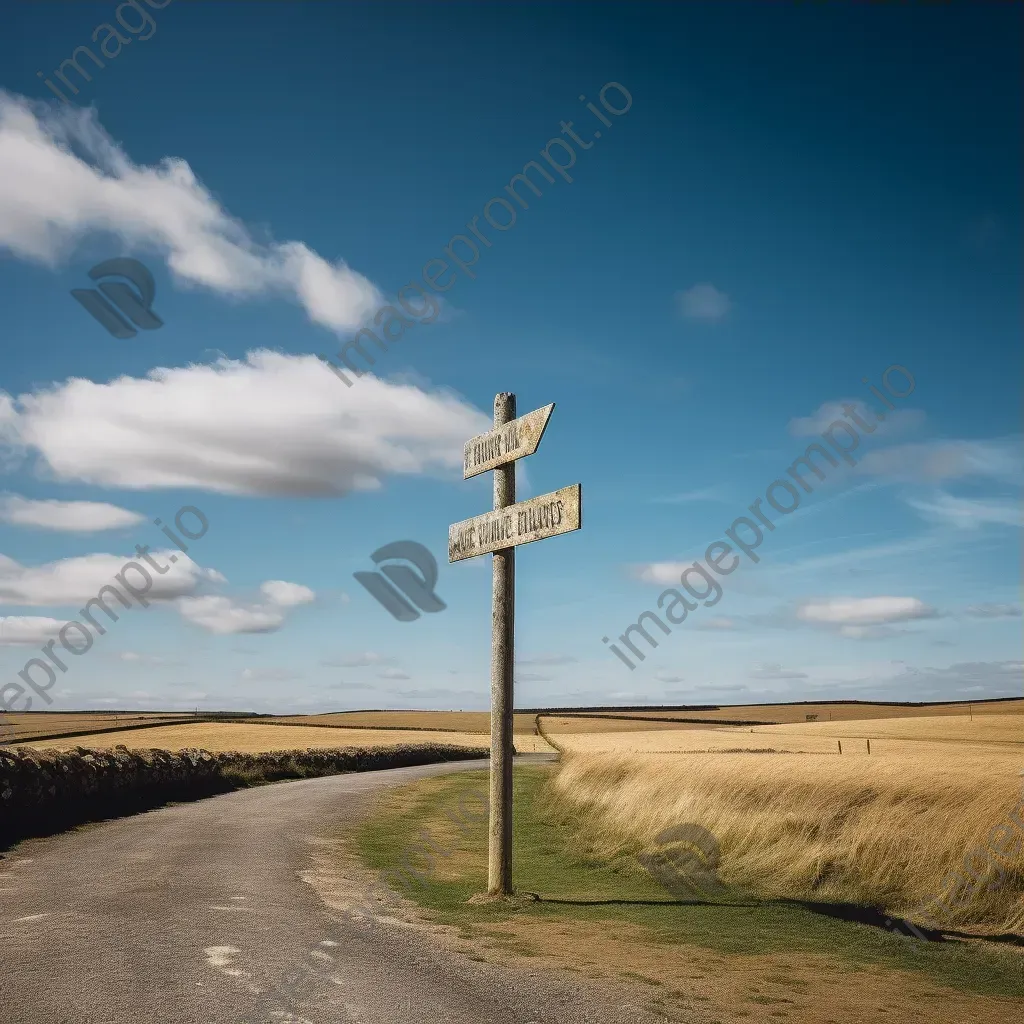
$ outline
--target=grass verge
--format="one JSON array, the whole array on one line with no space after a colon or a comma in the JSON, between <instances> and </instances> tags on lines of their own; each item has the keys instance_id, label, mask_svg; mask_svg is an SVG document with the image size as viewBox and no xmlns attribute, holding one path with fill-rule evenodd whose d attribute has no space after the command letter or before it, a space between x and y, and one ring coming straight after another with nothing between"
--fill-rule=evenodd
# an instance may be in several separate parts
<instances>
[{"instance_id":1,"label":"grass verge","mask_svg":"<svg viewBox=\"0 0 1024 1024\"><path fill-rule=\"evenodd\" d=\"M596 856L569 811L555 809L546 792L552 767L516 767L514 873L518 890L538 894L538 901L508 904L470 904L466 901L486 888L486 772L468 772L422 781L382 795L377 811L360 826L356 841L359 855L434 921L452 926L486 955L542 957L592 976L621 976L649 984L654 1002L664 1012L692 1000L730 1007L733 1016L785 1017L792 1021L849 1021L851 1013L918 1012L926 1004L930 1021L954 1021L982 1013L991 1021L1019 1021L1020 997L1024 996L1024 949L973 942L915 942L880 928L825 916L798 904L754 900L735 894L712 902L680 901L664 890L630 857L607 861Z\"/></svg>"}]
</instances>

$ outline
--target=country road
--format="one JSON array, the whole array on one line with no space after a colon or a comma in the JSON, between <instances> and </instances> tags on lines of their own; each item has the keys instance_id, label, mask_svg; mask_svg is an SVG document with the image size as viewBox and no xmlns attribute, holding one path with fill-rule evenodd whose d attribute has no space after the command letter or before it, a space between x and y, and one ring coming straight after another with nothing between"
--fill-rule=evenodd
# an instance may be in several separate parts
<instances>
[{"instance_id":1,"label":"country road","mask_svg":"<svg viewBox=\"0 0 1024 1024\"><path fill-rule=\"evenodd\" d=\"M373 898L349 899L362 882L335 869L337 845L375 790L435 775L487 765L479 761L335 776L274 784L88 826L79 831L25 842L0 858L0 1015L9 1024L453 1024L646 1024L664 1019L630 1005L628 990L599 989L576 977L531 967L528 971L467 959L428 928L413 927L386 912L364 913L344 908Z\"/></svg>"}]
</instances>

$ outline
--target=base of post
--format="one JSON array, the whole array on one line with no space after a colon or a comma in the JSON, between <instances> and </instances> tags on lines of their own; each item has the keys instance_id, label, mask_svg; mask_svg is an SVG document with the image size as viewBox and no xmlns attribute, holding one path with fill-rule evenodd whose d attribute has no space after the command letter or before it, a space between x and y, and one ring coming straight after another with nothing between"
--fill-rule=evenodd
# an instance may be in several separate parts
<instances>
[{"instance_id":1,"label":"base of post","mask_svg":"<svg viewBox=\"0 0 1024 1024\"><path fill-rule=\"evenodd\" d=\"M475 895L469 898L465 903L473 905L487 905L496 904L524 906L528 904L538 902L540 898L539 894L526 891L516 891L511 894L494 893L488 892Z\"/></svg>"}]
</instances>

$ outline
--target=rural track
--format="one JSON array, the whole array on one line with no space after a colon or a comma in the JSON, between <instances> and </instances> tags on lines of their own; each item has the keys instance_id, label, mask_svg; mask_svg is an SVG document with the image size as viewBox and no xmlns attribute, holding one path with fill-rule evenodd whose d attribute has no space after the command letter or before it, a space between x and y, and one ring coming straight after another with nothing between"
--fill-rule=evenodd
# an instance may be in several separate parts
<instances>
[{"instance_id":1,"label":"rural track","mask_svg":"<svg viewBox=\"0 0 1024 1024\"><path fill-rule=\"evenodd\" d=\"M0 858L0 1016L9 1024L414 1024L648 1024L666 1019L642 1008L630 988L601 987L562 972L482 962L466 957L434 930L382 911L357 870L331 876L337 850L375 791L431 776L484 767L487 761L468 761L277 783L98 823L62 835L25 841ZM545 754L516 761L550 761Z\"/></svg>"}]
</instances>

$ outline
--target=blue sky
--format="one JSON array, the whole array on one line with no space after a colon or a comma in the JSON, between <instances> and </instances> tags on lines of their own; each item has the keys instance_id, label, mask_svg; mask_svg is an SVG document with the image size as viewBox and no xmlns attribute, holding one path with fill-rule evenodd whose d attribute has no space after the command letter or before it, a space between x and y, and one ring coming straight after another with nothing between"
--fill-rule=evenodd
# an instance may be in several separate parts
<instances>
[{"instance_id":1,"label":"blue sky","mask_svg":"<svg viewBox=\"0 0 1024 1024\"><path fill-rule=\"evenodd\" d=\"M557 403L539 452L519 465L519 498L583 483L584 529L518 550L517 704L736 703L797 699L958 699L1021 695L1020 633L1021 9L1015 5L742 5L184 4L133 4L15 5L0 40L0 289L6 340L0 395L0 668L6 686L141 546L176 551L152 520L198 507L209 528L153 586L151 606L127 611L81 655L64 651L48 708L226 708L303 711L372 707L486 708L488 700L490 556L447 564L447 526L490 507L490 477L461 480L462 442L487 427L495 392L515 391L520 412ZM839 458L790 515L774 511L756 555L720 579L721 599L696 608L631 670L606 649L732 526L839 417L845 403L870 424L850 467ZM353 579L380 545L409 538L436 555L445 611L397 622ZM117 340L69 296L97 262L138 258L153 272L160 328ZM350 388L323 364L401 293L421 314ZM888 410L871 390L893 364L911 371L914 391ZM101 69L79 52L90 82L62 63L78 47L104 45ZM444 248L467 261L471 222L486 233L468 273L451 264ZM540 193L505 188L530 160ZM424 264L448 262L440 281L444 293L423 286Z\"/></svg>"}]
</instances>

